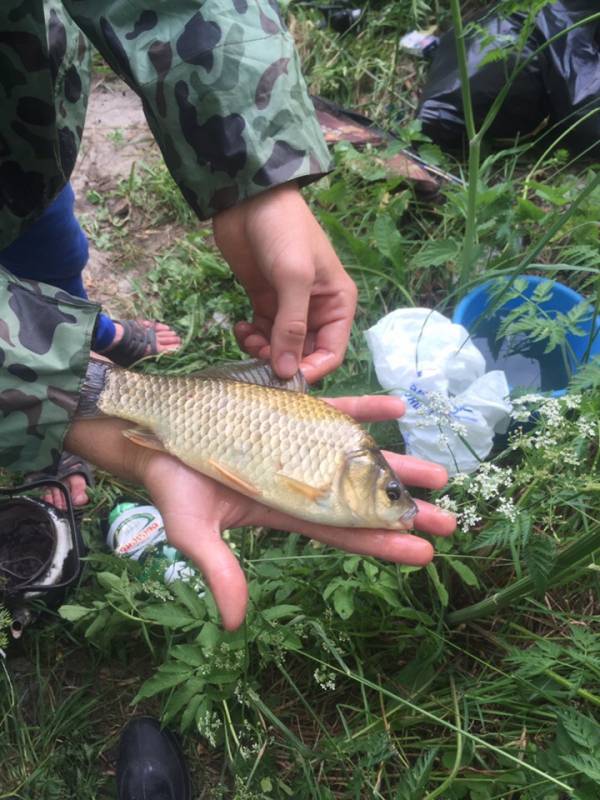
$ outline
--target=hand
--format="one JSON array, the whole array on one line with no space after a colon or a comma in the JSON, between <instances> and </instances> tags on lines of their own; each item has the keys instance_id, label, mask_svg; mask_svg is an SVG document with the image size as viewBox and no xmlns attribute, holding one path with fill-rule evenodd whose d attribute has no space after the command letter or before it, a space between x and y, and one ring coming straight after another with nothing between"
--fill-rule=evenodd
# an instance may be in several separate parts
<instances>
[{"instance_id":1,"label":"hand","mask_svg":"<svg viewBox=\"0 0 600 800\"><path fill-rule=\"evenodd\" d=\"M344 269L328 239L294 184L284 184L218 214L213 219L215 240L224 257L247 292L253 307L253 322L239 322L234 329L241 348L254 357L270 359L277 374L283 378L293 377L299 367L309 382L314 382L341 364L347 346L356 305L356 287Z\"/></svg>"},{"instance_id":2,"label":"hand","mask_svg":"<svg viewBox=\"0 0 600 800\"><path fill-rule=\"evenodd\" d=\"M433 548L428 541L412 534L370 529L337 528L298 520L284 513L270 509L198 473L168 454L137 447L120 434L129 424L111 419L75 421L70 430L65 443L69 450L126 479L144 483L163 517L169 541L198 566L213 594L226 629L234 630L244 621L248 597L246 581L239 563L220 535L225 529L246 526L262 526L300 533L341 549L406 564L425 565L433 558ZM394 419L403 413L403 402L396 398L380 396L341 398L328 401L360 421ZM442 488L448 478L444 468L412 457L385 452L387 460L404 483L430 488ZM456 526L454 516L431 504L419 500L415 526L423 532L444 536L451 534Z\"/></svg>"}]
</instances>

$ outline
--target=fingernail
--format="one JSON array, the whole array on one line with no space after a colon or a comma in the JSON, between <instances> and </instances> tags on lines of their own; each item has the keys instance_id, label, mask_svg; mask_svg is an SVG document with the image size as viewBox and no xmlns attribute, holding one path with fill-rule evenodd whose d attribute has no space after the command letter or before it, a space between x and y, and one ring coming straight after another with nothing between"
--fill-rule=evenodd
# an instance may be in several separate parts
<instances>
[{"instance_id":1,"label":"fingernail","mask_svg":"<svg viewBox=\"0 0 600 800\"><path fill-rule=\"evenodd\" d=\"M298 363L296 358L293 354L288 352L281 355L277 361L277 370L280 375L291 377L298 371Z\"/></svg>"}]
</instances>

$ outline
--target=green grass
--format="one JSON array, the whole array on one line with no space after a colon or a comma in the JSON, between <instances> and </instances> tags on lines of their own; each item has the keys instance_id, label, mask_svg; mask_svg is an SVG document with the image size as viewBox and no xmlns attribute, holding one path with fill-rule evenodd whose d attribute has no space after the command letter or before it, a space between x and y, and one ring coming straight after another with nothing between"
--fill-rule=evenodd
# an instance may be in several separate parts
<instances>
[{"instance_id":1,"label":"green grass","mask_svg":"<svg viewBox=\"0 0 600 800\"><path fill-rule=\"evenodd\" d=\"M169 589L142 581L138 565L106 556L95 520L127 489L102 475L85 520L93 552L85 580L60 619L53 615L10 648L0 679L0 798L114 798L112 771L118 730L136 709L163 714L171 726L182 729L198 798L448 800L593 800L600 780L600 704L598 560L600 505L599 455L600 371L595 363L576 379L581 405L540 412L536 427L492 454L492 465L504 471L492 492L478 478L452 484L441 502L456 506L465 530L438 546L438 555L427 571L392 565L312 545L299 537L264 531L232 531L229 536L249 578L251 599L246 625L235 635L222 632L211 598L199 600L178 583ZM403 180L385 178L372 152L337 146L335 173L307 190L309 200L359 287L360 301L346 362L325 384L324 391L338 394L378 390L362 333L389 310L405 305L428 306L449 313L464 288L489 277L534 272L565 282L598 304L600 296L598 230L600 199L596 169L557 151L541 155L530 145L492 151L483 144L474 196L465 187L445 186L439 203L424 202ZM157 254L155 267L139 284L139 306L176 325L184 336L184 349L157 368L190 373L210 362L240 357L230 326L249 312L247 300L213 247L208 233L198 228L161 165L137 168L116 194L153 227L176 224L181 232L176 245ZM424 67L397 52L398 35L430 20L431 4L400 2L372 6L362 29L342 36L316 29L317 14L293 5L294 25L312 89L386 123L410 114ZM401 134L446 169L458 174L467 167L423 142L414 125ZM400 447L395 424L373 427L380 442ZM470 212L474 246L464 273L465 226ZM117 251L130 232L127 219L111 240ZM544 320L526 318L532 336ZM108 198L99 196L99 209L108 209Z\"/></svg>"}]
</instances>

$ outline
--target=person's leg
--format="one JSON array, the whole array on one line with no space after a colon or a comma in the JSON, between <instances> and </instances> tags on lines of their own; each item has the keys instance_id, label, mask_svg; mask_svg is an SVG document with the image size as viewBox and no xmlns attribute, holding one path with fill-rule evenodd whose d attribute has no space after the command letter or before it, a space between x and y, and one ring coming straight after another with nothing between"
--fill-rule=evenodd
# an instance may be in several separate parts
<instances>
[{"instance_id":1,"label":"person's leg","mask_svg":"<svg viewBox=\"0 0 600 800\"><path fill-rule=\"evenodd\" d=\"M35 222L16 240L0 252L0 264L19 278L46 283L57 287L72 295L89 299L82 280L82 272L88 260L89 251L87 239L74 213L74 192L68 183L58 196ZM123 340L124 326L105 314L99 314L92 344L94 350L110 354L110 350ZM64 482L68 487L75 507L88 503L86 469L84 464L79 471L71 467L64 473ZM180 339L167 325L142 320L138 325L145 329L151 327L153 331L152 343L158 352L175 349L180 345ZM64 499L58 490L47 492L44 499L60 508L64 507ZM144 346L138 346L138 351L144 352ZM124 348L127 357L127 341Z\"/></svg>"},{"instance_id":2,"label":"person's leg","mask_svg":"<svg viewBox=\"0 0 600 800\"><path fill-rule=\"evenodd\" d=\"M82 272L88 260L89 251L87 239L74 213L74 195L71 185L67 184L54 201L46 208L41 216L16 240L0 252L0 264L18 277L47 283L84 299L89 299L82 280ZM96 351L109 353L111 348L122 342L125 332L123 326L106 315L100 314L92 345ZM148 353L177 349L181 339L166 325L143 320L139 324L145 329L152 329L152 337L148 339ZM127 340L124 350L127 352Z\"/></svg>"}]
</instances>

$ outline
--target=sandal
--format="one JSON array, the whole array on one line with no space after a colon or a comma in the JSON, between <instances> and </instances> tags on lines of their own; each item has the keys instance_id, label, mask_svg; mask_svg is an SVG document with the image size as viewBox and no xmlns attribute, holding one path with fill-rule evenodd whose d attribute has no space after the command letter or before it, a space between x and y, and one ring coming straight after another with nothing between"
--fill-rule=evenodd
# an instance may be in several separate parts
<instances>
[{"instance_id":1,"label":"sandal","mask_svg":"<svg viewBox=\"0 0 600 800\"><path fill-rule=\"evenodd\" d=\"M123 327L123 336L118 343L102 353L104 355L118 365L124 367L130 367L142 358L159 354L156 338L156 332L154 326L146 326L136 320L115 320L115 322Z\"/></svg>"}]
</instances>

